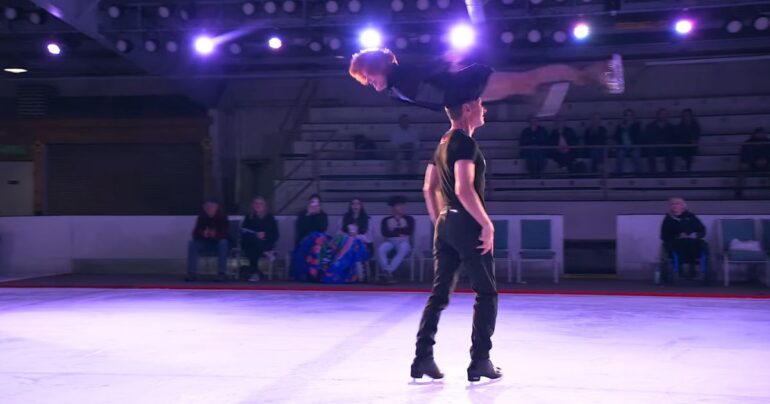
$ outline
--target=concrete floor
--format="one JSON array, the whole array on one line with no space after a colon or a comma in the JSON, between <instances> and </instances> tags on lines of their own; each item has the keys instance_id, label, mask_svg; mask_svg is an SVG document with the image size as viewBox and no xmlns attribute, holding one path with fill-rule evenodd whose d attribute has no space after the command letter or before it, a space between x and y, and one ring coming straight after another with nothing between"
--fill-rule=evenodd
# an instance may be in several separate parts
<instances>
[{"instance_id":1,"label":"concrete floor","mask_svg":"<svg viewBox=\"0 0 770 404\"><path fill-rule=\"evenodd\" d=\"M443 382L413 385L408 377L415 331L426 294L422 293L206 291L59 289L0 289L0 403L143 403L523 403L770 403L770 301L690 298L502 295L493 359L506 373L500 382L470 386L465 379L472 307L471 295L456 295L441 321L436 357L447 376Z\"/></svg>"}]
</instances>

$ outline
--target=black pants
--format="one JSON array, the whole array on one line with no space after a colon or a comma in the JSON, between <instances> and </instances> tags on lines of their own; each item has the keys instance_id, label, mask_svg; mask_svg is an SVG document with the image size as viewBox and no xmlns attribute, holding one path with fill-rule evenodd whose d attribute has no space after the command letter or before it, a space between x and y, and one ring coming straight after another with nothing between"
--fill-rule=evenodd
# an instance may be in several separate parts
<instances>
[{"instance_id":1,"label":"black pants","mask_svg":"<svg viewBox=\"0 0 770 404\"><path fill-rule=\"evenodd\" d=\"M263 240L259 240L254 237L244 237L243 242L243 250L246 256L249 260L249 266L247 270L242 273L242 276L247 277L258 273L262 278L264 275L259 269L259 259L263 257L264 253L272 250L272 246L268 246Z\"/></svg>"},{"instance_id":2,"label":"black pants","mask_svg":"<svg viewBox=\"0 0 770 404\"><path fill-rule=\"evenodd\" d=\"M479 236L482 228L466 211L451 209L440 215L437 221L434 242L434 280L431 294L424 309L417 336L416 351L416 358L432 358L438 324L441 312L448 306L450 292L454 289L457 280L460 264L462 264L471 281L471 285L476 294L473 319L471 359L488 359L490 350L492 346L491 339L495 329L498 299L495 280L494 261L491 253L481 255Z\"/></svg>"}]
</instances>

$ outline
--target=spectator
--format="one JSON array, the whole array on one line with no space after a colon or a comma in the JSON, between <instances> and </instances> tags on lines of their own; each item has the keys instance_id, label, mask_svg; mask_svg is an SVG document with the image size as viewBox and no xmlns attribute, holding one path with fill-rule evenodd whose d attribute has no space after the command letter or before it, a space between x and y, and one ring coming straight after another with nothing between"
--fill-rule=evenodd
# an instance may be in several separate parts
<instances>
[{"instance_id":1,"label":"spectator","mask_svg":"<svg viewBox=\"0 0 770 404\"><path fill-rule=\"evenodd\" d=\"M350 202L348 211L343 216L340 223L340 232L349 236L357 239L365 245L370 256L373 256L373 241L372 232L370 224L370 216L367 214L362 202L359 198L353 198ZM359 279L363 279L363 273L358 274Z\"/></svg>"},{"instance_id":2,"label":"spectator","mask_svg":"<svg viewBox=\"0 0 770 404\"><path fill-rule=\"evenodd\" d=\"M395 152L393 174L400 174L402 170L402 163L405 159L407 163L404 167L406 174L415 174L417 169L417 159L418 155L417 151L420 145L420 141L419 136L410 125L409 115L404 114L399 117L398 127L395 131L391 132L390 139L391 145Z\"/></svg>"},{"instance_id":3,"label":"spectator","mask_svg":"<svg viewBox=\"0 0 770 404\"><path fill-rule=\"evenodd\" d=\"M214 200L207 200L202 207L202 211L198 216L192 234L192 239L188 245L187 274L185 281L193 281L197 280L197 273L198 259L201 254L216 254L218 259L217 264L218 276L217 280L221 281L226 279L226 272L227 256L229 251L228 234L229 221L227 217L220 209L219 203Z\"/></svg>"},{"instance_id":4,"label":"spectator","mask_svg":"<svg viewBox=\"0 0 770 404\"><path fill-rule=\"evenodd\" d=\"M766 131L761 127L755 129L750 138L744 142L741 148L741 158L742 170L756 171L770 171L770 140Z\"/></svg>"},{"instance_id":5,"label":"spectator","mask_svg":"<svg viewBox=\"0 0 770 404\"><path fill-rule=\"evenodd\" d=\"M674 166L674 156L676 153L675 147L671 145L676 143L675 129L668 121L669 116L668 111L664 108L660 108L657 112L655 121L651 122L646 129L645 144L650 145L660 145L660 146L645 148L642 153L647 159L650 172L657 173L657 166L656 157L663 156L665 160L665 166L668 173L673 172Z\"/></svg>"},{"instance_id":6,"label":"spectator","mask_svg":"<svg viewBox=\"0 0 770 404\"><path fill-rule=\"evenodd\" d=\"M635 172L641 172L641 154L639 148L633 146L641 143L641 125L636 119L633 109L626 109L623 114L623 119L616 129L614 137L618 146L616 157L616 162L617 166L616 171L621 175L624 170L624 162L625 158L631 158Z\"/></svg>"},{"instance_id":7,"label":"spectator","mask_svg":"<svg viewBox=\"0 0 770 404\"><path fill-rule=\"evenodd\" d=\"M244 275L249 275L248 281L257 282L265 277L259 269L259 260L263 257L274 258L274 249L279 236L278 226L275 217L269 213L267 203L263 197L257 196L252 201L250 213L245 217L241 226L242 242L242 247L249 260L249 266L241 271Z\"/></svg>"},{"instance_id":8,"label":"spectator","mask_svg":"<svg viewBox=\"0 0 770 404\"><path fill-rule=\"evenodd\" d=\"M528 173L538 176L544 171L546 162L546 150L541 146L546 146L548 135L546 129L540 126L537 118L533 116L529 118L529 126L522 130L519 141L520 149L520 157L525 160L526 166Z\"/></svg>"},{"instance_id":9,"label":"spectator","mask_svg":"<svg viewBox=\"0 0 770 404\"><path fill-rule=\"evenodd\" d=\"M371 160L376 159L376 155L374 151L376 148L374 141L373 141L362 134L354 135L353 141L354 149L356 152L355 159L364 159Z\"/></svg>"},{"instance_id":10,"label":"spectator","mask_svg":"<svg viewBox=\"0 0 770 404\"><path fill-rule=\"evenodd\" d=\"M309 196L307 208L298 215L295 225L295 246L298 246L303 239L312 233L325 233L328 227L328 217L321 207L321 199L319 195L316 194Z\"/></svg>"},{"instance_id":11,"label":"spectator","mask_svg":"<svg viewBox=\"0 0 770 404\"><path fill-rule=\"evenodd\" d=\"M603 146L607 146L607 129L601 124L601 120L598 114L594 114L592 117L591 123L584 133L584 144L587 146L593 146L587 150L587 154L591 162L591 172L597 172L603 169L605 158L605 149Z\"/></svg>"},{"instance_id":12,"label":"spectator","mask_svg":"<svg viewBox=\"0 0 770 404\"><path fill-rule=\"evenodd\" d=\"M678 149L677 155L685 161L686 168L687 172L691 170L693 159L697 151L697 146L701 132L700 125L695 117L692 109L688 108L682 111L681 121L676 128L676 144L684 145Z\"/></svg>"},{"instance_id":13,"label":"spectator","mask_svg":"<svg viewBox=\"0 0 770 404\"><path fill-rule=\"evenodd\" d=\"M557 117L555 121L555 126L550 135L548 144L555 147L551 152L551 157L558 165L562 169L573 173L576 156L576 152L574 148L579 143L578 138L574 130L564 125L564 121L561 117Z\"/></svg>"},{"instance_id":14,"label":"spectator","mask_svg":"<svg viewBox=\"0 0 770 404\"><path fill-rule=\"evenodd\" d=\"M702 253L708 247L704 239L707 230L697 216L690 212L687 208L686 202L681 198L676 197L669 200L670 205L669 212L667 213L661 226L661 233L660 237L663 242L666 254L671 258L675 252L679 258L681 273L686 277L697 277L697 270L694 265ZM689 264L689 271L685 271L684 264Z\"/></svg>"},{"instance_id":15,"label":"spectator","mask_svg":"<svg viewBox=\"0 0 770 404\"><path fill-rule=\"evenodd\" d=\"M392 209L392 215L383 219L381 223L381 231L383 236L386 240L378 247L378 256L380 267L384 270L384 274L388 283L395 283L393 273L400 265L411 250L410 240L414 233L415 226L414 218L405 214L406 206L406 200L402 197L397 196L390 199L388 204ZM388 262L388 255L392 250L396 250L396 254L392 260Z\"/></svg>"}]
</instances>

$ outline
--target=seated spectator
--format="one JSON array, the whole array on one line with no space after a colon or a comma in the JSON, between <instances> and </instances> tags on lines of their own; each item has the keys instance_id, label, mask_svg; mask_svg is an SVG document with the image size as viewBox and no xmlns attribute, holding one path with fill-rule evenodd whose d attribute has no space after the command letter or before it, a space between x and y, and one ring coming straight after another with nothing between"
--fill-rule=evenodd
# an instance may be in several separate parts
<instances>
[{"instance_id":1,"label":"seated spectator","mask_svg":"<svg viewBox=\"0 0 770 404\"><path fill-rule=\"evenodd\" d=\"M378 248L378 258L380 266L383 269L386 282L391 283L395 282L393 274L410 252L412 248L410 241L415 229L415 222L413 217L406 214L406 200L402 197L397 196L390 199L388 204L392 209L392 215L383 219L381 223L381 232L385 240ZM395 255L389 262L388 255L393 250L397 251Z\"/></svg>"},{"instance_id":2,"label":"seated spectator","mask_svg":"<svg viewBox=\"0 0 770 404\"><path fill-rule=\"evenodd\" d=\"M409 115L404 114L399 117L398 128L390 133L390 140L391 146L394 150L394 159L393 174L399 174L403 171L407 174L415 174L417 170L418 156L417 150L420 146L420 140L419 135L410 125ZM407 164L402 164L404 160Z\"/></svg>"},{"instance_id":3,"label":"seated spectator","mask_svg":"<svg viewBox=\"0 0 770 404\"><path fill-rule=\"evenodd\" d=\"M357 239L365 245L370 256L373 256L373 241L372 232L370 224L370 216L367 214L362 202L359 198L353 198L350 203L348 211L344 215L341 220L340 227L340 233ZM358 276L362 281L365 274L359 272Z\"/></svg>"},{"instance_id":4,"label":"seated spectator","mask_svg":"<svg viewBox=\"0 0 770 404\"><path fill-rule=\"evenodd\" d=\"M706 230L699 218L689 211L685 201L681 198L676 197L669 200L670 208L662 223L660 237L663 242L666 254L671 258L675 252L679 258L681 274L686 277L697 277L697 269L694 265L708 244L704 241ZM685 271L685 264L688 264L689 271Z\"/></svg>"},{"instance_id":5,"label":"seated spectator","mask_svg":"<svg viewBox=\"0 0 770 404\"><path fill-rule=\"evenodd\" d=\"M251 211L245 218L241 226L242 242L242 247L246 256L249 260L249 266L242 269L241 273L245 276L249 276L248 280L254 282L264 279L264 275L259 269L259 260L264 257L274 258L274 251L275 245L279 237L278 225L276 219L268 210L267 203L263 197L257 196L252 200Z\"/></svg>"},{"instance_id":6,"label":"seated spectator","mask_svg":"<svg viewBox=\"0 0 770 404\"><path fill-rule=\"evenodd\" d=\"M697 152L697 146L701 132L700 125L695 117L692 109L688 108L682 111L681 121L675 130L675 143L684 145L678 149L677 155L685 161L686 170L690 171L692 167L692 161Z\"/></svg>"},{"instance_id":7,"label":"seated spectator","mask_svg":"<svg viewBox=\"0 0 770 404\"><path fill-rule=\"evenodd\" d=\"M770 171L770 139L766 131L762 128L756 128L749 139L745 141L741 148L741 159L742 169L756 172L759 171Z\"/></svg>"},{"instance_id":8,"label":"seated spectator","mask_svg":"<svg viewBox=\"0 0 770 404\"><path fill-rule=\"evenodd\" d=\"M542 146L547 146L548 135L546 129L539 125L538 119L534 116L529 118L529 126L521 131L519 140L520 152L520 157L525 160L526 168L529 173L536 176L540 175L544 171L546 162L546 151Z\"/></svg>"},{"instance_id":9,"label":"seated spectator","mask_svg":"<svg viewBox=\"0 0 770 404\"><path fill-rule=\"evenodd\" d=\"M650 147L643 149L642 155L646 157L648 162L650 172L657 173L657 156L664 156L666 169L669 173L674 171L674 157L677 152L674 145L676 142L675 128L668 121L669 116L668 111L664 108L660 108L657 113L656 120L647 125L644 140L644 144L649 145L661 145L654 147Z\"/></svg>"},{"instance_id":10,"label":"seated spectator","mask_svg":"<svg viewBox=\"0 0 770 404\"><path fill-rule=\"evenodd\" d=\"M228 251L229 253L228 231L229 223L228 218L220 209L219 203L212 199L205 202L202 207L202 211L198 216L192 234L192 239L188 245L187 274L185 281L193 281L197 280L197 272L198 260L201 254L216 255L218 259L217 264L218 276L217 280L221 281L226 279L226 270Z\"/></svg>"},{"instance_id":11,"label":"seated spectator","mask_svg":"<svg viewBox=\"0 0 770 404\"><path fill-rule=\"evenodd\" d=\"M587 146L593 146L587 149L587 154L591 162L591 172L597 172L603 169L605 158L605 149L602 147L607 145L607 129L601 124L601 120L598 114L593 114L590 125L586 130L584 134L584 139L583 143Z\"/></svg>"},{"instance_id":12,"label":"seated spectator","mask_svg":"<svg viewBox=\"0 0 770 404\"><path fill-rule=\"evenodd\" d=\"M622 174L624 170L624 162L626 158L631 158L635 172L638 172L642 170L641 166L640 149L633 146L641 143L641 125L636 119L633 109L625 109L622 121L615 130L614 138L617 145L619 146L616 151L616 170L618 174Z\"/></svg>"},{"instance_id":13,"label":"seated spectator","mask_svg":"<svg viewBox=\"0 0 770 404\"><path fill-rule=\"evenodd\" d=\"M354 135L353 141L354 149L356 152L355 159L364 159L371 160L376 159L376 153L375 155L376 145L373 141L362 134Z\"/></svg>"},{"instance_id":14,"label":"seated spectator","mask_svg":"<svg viewBox=\"0 0 770 404\"><path fill-rule=\"evenodd\" d=\"M295 246L298 246L303 239L312 233L318 232L325 233L328 227L328 217L321 207L321 200L319 195L315 194L309 197L307 208L299 214L295 223Z\"/></svg>"},{"instance_id":15,"label":"seated spectator","mask_svg":"<svg viewBox=\"0 0 770 404\"><path fill-rule=\"evenodd\" d=\"M576 150L573 148L579 144L578 138L574 130L564 125L564 120L560 117L556 117L555 126L550 135L548 144L555 147L550 153L551 157L558 165L561 169L570 172L574 171L576 155Z\"/></svg>"}]
</instances>

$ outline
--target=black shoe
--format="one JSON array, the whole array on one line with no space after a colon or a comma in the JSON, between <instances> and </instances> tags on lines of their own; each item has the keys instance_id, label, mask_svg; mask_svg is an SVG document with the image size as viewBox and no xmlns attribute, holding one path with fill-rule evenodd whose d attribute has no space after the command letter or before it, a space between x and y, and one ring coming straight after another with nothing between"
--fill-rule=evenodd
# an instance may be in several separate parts
<instances>
[{"instance_id":1,"label":"black shoe","mask_svg":"<svg viewBox=\"0 0 770 404\"><path fill-rule=\"evenodd\" d=\"M435 380L437 379L441 379L445 376L439 369L433 358L415 358L411 366L411 371L410 373L412 378L417 379L427 376Z\"/></svg>"},{"instance_id":2,"label":"black shoe","mask_svg":"<svg viewBox=\"0 0 770 404\"><path fill-rule=\"evenodd\" d=\"M188 275L183 279L187 282L193 282L198 280L197 276L195 275Z\"/></svg>"},{"instance_id":3,"label":"black shoe","mask_svg":"<svg viewBox=\"0 0 770 404\"><path fill-rule=\"evenodd\" d=\"M503 376L501 369L499 367L495 367L489 359L483 360L472 360L467 370L468 377L468 381L473 382L478 382L482 376L490 379L497 379Z\"/></svg>"}]
</instances>

